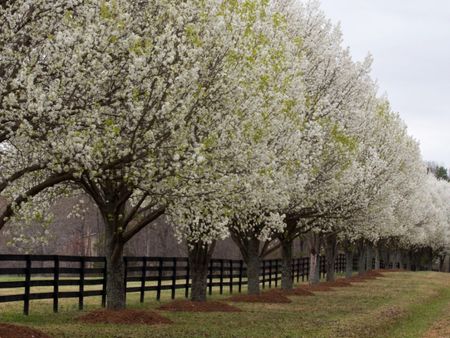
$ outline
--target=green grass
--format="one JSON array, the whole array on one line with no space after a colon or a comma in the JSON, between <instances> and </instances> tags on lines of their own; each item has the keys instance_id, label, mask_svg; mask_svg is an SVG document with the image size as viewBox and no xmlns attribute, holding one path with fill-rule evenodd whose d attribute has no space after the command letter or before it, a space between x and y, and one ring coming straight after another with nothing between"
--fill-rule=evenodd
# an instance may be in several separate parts
<instances>
[{"instance_id":1,"label":"green grass","mask_svg":"<svg viewBox=\"0 0 450 338\"><path fill-rule=\"evenodd\" d=\"M76 299L61 301L61 311L57 314L52 313L51 301L32 301L30 316L22 316L20 303L0 304L0 322L26 325L40 329L54 337L141 338L146 337L341 337L423 337L433 324L445 316L450 306L450 275L430 272L420 272L416 273L403 272L399 273L388 273L386 277L330 292L321 292L312 297L291 297L292 304L235 304L244 311L240 313L171 313L159 311L159 313L173 320L175 324L154 326L134 325L86 325L78 323L75 318L81 314L77 310L77 303ZM155 292L148 292L144 304L139 303L137 294L128 294L128 307L133 308L155 309L161 304L155 301ZM86 298L86 311L98 308L100 303L100 297ZM170 292L163 292L162 303L170 301ZM218 300L223 299L229 295L220 296L216 291L211 298ZM184 290L176 290L180 298L184 295Z\"/></svg>"}]
</instances>

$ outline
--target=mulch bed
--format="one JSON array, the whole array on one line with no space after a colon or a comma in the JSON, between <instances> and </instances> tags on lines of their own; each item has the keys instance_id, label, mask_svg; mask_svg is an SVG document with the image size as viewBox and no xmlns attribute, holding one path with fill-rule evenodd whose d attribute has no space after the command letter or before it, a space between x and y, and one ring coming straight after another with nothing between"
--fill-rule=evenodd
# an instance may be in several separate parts
<instances>
[{"instance_id":1,"label":"mulch bed","mask_svg":"<svg viewBox=\"0 0 450 338\"><path fill-rule=\"evenodd\" d=\"M164 305L158 308L160 310L178 312L178 311L187 312L241 312L242 310L238 308L222 302L216 301L196 302L185 300L177 300Z\"/></svg>"},{"instance_id":2,"label":"mulch bed","mask_svg":"<svg viewBox=\"0 0 450 338\"><path fill-rule=\"evenodd\" d=\"M368 272L367 271L366 275L372 277L384 277L386 276L381 273L386 271L377 270L373 270Z\"/></svg>"},{"instance_id":3,"label":"mulch bed","mask_svg":"<svg viewBox=\"0 0 450 338\"><path fill-rule=\"evenodd\" d=\"M9 324L0 324L0 338L50 338L50 336L39 331L28 327Z\"/></svg>"},{"instance_id":4,"label":"mulch bed","mask_svg":"<svg viewBox=\"0 0 450 338\"><path fill-rule=\"evenodd\" d=\"M78 320L84 323L95 324L99 323L104 324L144 324L148 325L165 324L170 324L173 322L166 318L165 318L154 312L145 310L135 310L131 309L119 310L105 310L96 310L88 313L82 316L78 317Z\"/></svg>"},{"instance_id":5,"label":"mulch bed","mask_svg":"<svg viewBox=\"0 0 450 338\"><path fill-rule=\"evenodd\" d=\"M386 276L382 274L380 270L374 270L365 273L361 275L356 275L346 279L347 281L351 283L356 282L354 283L360 282L364 282L368 280L372 280L376 279L380 277L384 277Z\"/></svg>"},{"instance_id":6,"label":"mulch bed","mask_svg":"<svg viewBox=\"0 0 450 338\"><path fill-rule=\"evenodd\" d=\"M353 285L348 281L342 279L338 279L333 282L324 282L320 283L321 285L333 288L340 287L349 287Z\"/></svg>"},{"instance_id":7,"label":"mulch bed","mask_svg":"<svg viewBox=\"0 0 450 338\"><path fill-rule=\"evenodd\" d=\"M333 289L329 286L323 285L323 283L318 283L320 284L309 285L303 286L299 288L312 292L326 292L333 291Z\"/></svg>"},{"instance_id":8,"label":"mulch bed","mask_svg":"<svg viewBox=\"0 0 450 338\"><path fill-rule=\"evenodd\" d=\"M258 295L248 295L242 294L234 296L231 297L226 299L227 301L238 302L261 303L291 303L291 300L279 292L274 292L268 291L270 292L263 292Z\"/></svg>"},{"instance_id":9,"label":"mulch bed","mask_svg":"<svg viewBox=\"0 0 450 338\"><path fill-rule=\"evenodd\" d=\"M290 296L314 296L314 293L305 289L301 288L292 288L294 289L287 290L279 289L275 289L268 292L277 292L281 294L281 295Z\"/></svg>"}]
</instances>

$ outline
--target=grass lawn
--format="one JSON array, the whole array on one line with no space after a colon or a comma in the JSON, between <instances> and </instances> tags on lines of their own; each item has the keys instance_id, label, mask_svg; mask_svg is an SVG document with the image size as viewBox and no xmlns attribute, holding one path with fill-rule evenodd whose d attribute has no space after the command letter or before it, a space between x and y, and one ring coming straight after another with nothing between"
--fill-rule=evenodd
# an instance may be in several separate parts
<instances>
[{"instance_id":1,"label":"grass lawn","mask_svg":"<svg viewBox=\"0 0 450 338\"><path fill-rule=\"evenodd\" d=\"M387 277L356 284L348 288L340 288L330 292L318 292L312 297L290 297L292 304L263 304L235 303L245 312L235 313L180 313L158 312L162 315L172 320L175 324L154 326L134 325L92 325L80 324L75 320L79 313L76 300L61 300L61 309L59 314L52 314L51 301L31 301L30 317L22 316L21 303L0 304L0 322L27 325L41 330L53 337L112 337L116 338L167 337L367 337L450 337L450 332L445 333L450 324L450 274L427 272L399 272L386 274ZM128 294L128 308L156 309L160 303L153 301L155 294L149 293L144 304L138 304L138 294ZM99 307L100 301L99 297L85 298L85 312ZM170 301L168 291L163 296L162 303ZM218 300L228 297L214 294L212 298ZM178 290L180 298L184 291Z\"/></svg>"}]
</instances>

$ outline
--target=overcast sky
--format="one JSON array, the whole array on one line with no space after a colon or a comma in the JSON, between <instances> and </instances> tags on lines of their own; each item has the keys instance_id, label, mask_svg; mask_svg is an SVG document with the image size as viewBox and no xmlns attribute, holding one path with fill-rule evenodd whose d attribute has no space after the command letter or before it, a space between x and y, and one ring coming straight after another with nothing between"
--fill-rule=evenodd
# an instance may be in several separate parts
<instances>
[{"instance_id":1,"label":"overcast sky","mask_svg":"<svg viewBox=\"0 0 450 338\"><path fill-rule=\"evenodd\" d=\"M450 167L450 1L446 0L332 0L321 0L322 8L330 19L335 23L340 22L344 37L344 44L349 47L355 59L360 60L370 52L374 58L372 75L377 79L381 94L386 93L394 110L399 113L408 126L409 133L420 142L424 160L432 160Z\"/></svg>"}]
</instances>

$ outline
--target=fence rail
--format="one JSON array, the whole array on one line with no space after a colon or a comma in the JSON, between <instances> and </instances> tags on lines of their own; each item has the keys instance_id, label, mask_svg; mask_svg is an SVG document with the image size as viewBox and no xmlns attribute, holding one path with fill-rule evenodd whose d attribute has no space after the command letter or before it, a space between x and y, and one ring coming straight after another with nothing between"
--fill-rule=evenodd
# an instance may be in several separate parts
<instances>
[{"instance_id":1,"label":"fence rail","mask_svg":"<svg viewBox=\"0 0 450 338\"><path fill-rule=\"evenodd\" d=\"M105 257L62 256L54 255L0 255L0 303L11 302L23 302L23 314L29 314L31 300L53 299L53 311L57 313L59 306L59 299L66 298L78 299L79 310L83 309L85 297L101 296L101 304L105 307L106 299L106 280L107 276L106 261ZM154 292L155 299L160 300L162 291L170 291L171 299L176 298L177 292L182 292L184 297L189 297L191 282L189 262L187 258L173 257L124 257L126 294L131 293L139 293L143 303L147 292ZM247 284L246 264L241 260L212 259L209 264L207 288L209 295L216 289L221 295L225 291L229 293L241 292L243 286ZM261 264L260 281L262 288L278 287L281 279L281 260L263 260ZM292 278L298 282L309 280L309 257L303 257L292 260ZM335 270L340 273L345 271L345 255L340 255L336 259ZM319 267L321 276L325 277L325 257L320 257ZM47 287L46 292L32 292L34 287ZM61 287L74 287L69 291L62 291Z\"/></svg>"}]
</instances>

